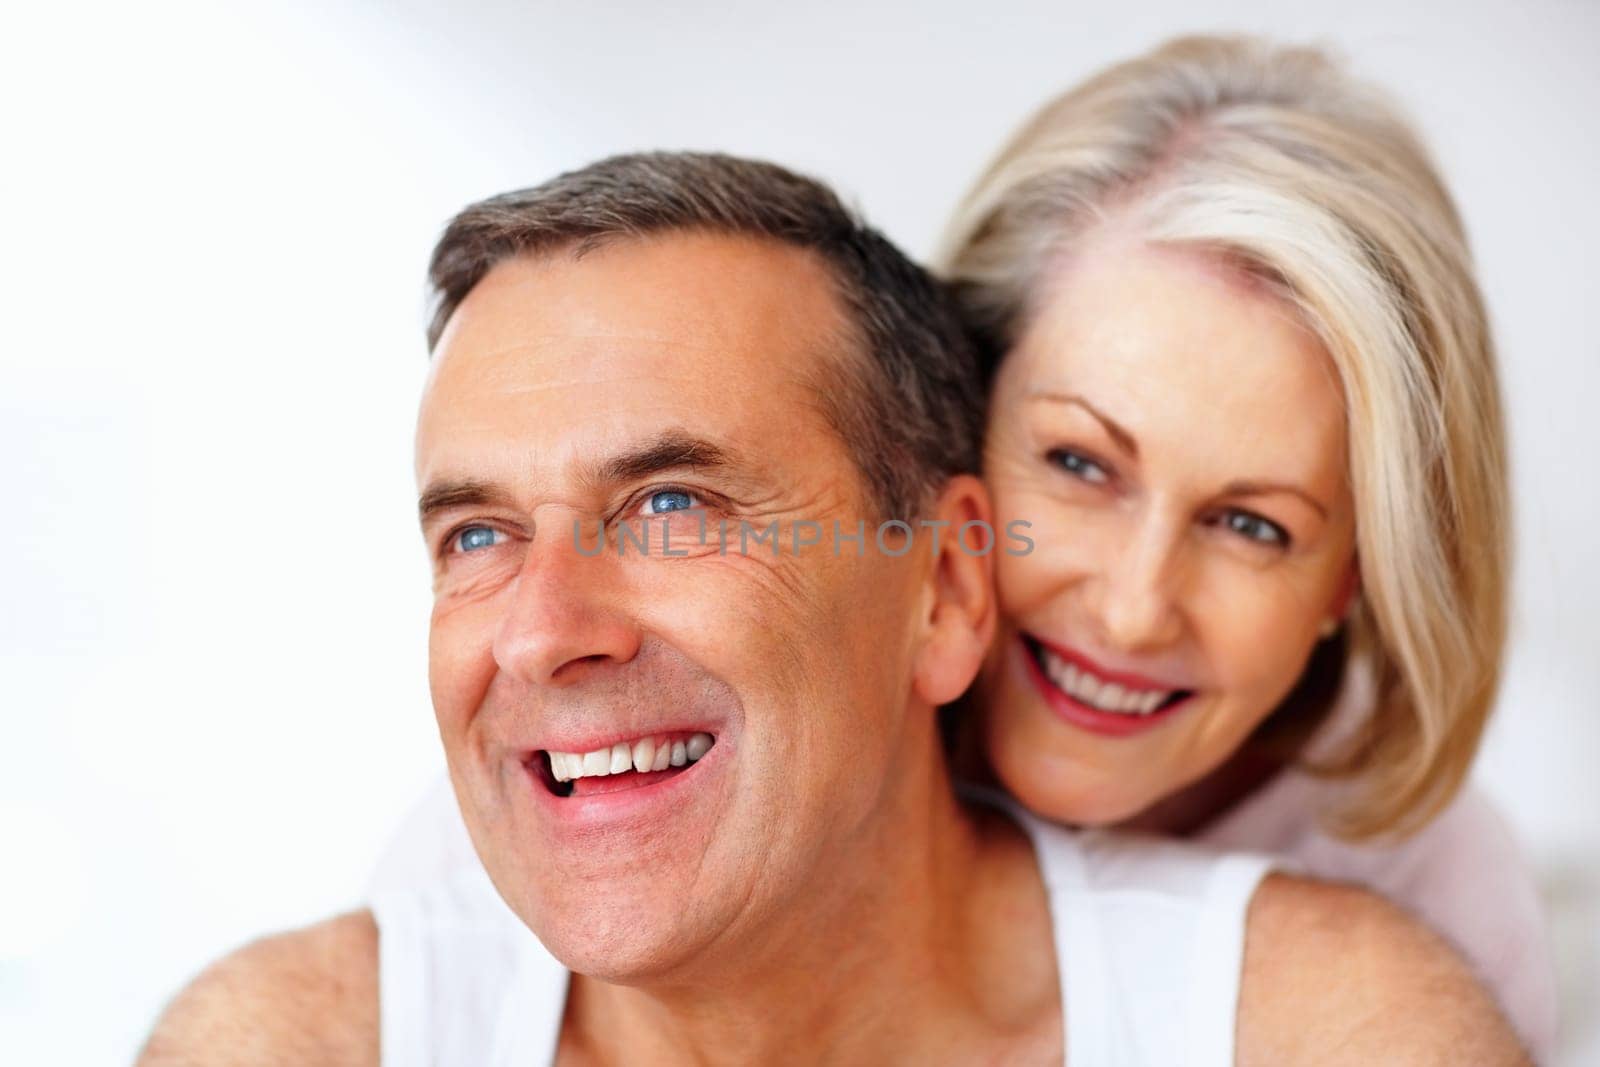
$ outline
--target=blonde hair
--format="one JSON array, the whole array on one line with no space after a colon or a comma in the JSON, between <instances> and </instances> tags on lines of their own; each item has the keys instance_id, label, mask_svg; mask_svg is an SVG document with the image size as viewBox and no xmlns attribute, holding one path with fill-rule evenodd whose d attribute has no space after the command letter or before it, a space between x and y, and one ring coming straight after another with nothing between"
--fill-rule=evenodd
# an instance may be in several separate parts
<instances>
[{"instance_id":1,"label":"blonde hair","mask_svg":"<svg viewBox=\"0 0 1600 1067\"><path fill-rule=\"evenodd\" d=\"M1372 707L1359 730L1313 768L1361 786L1331 820L1334 830L1353 839L1412 829L1437 812L1457 791L1476 751L1497 687L1506 629L1508 518L1504 437L1492 342L1459 216L1417 136L1386 97L1348 76L1321 51L1236 37L1185 37L1110 68L1044 106L1006 145L957 210L946 235L939 266L996 359L1020 337L1054 259L1085 231L1113 216L1150 242L1208 250L1265 281L1302 315L1330 354L1345 397L1362 592L1344 635L1318 647L1307 672L1333 672L1322 684L1302 678L1320 721L1359 659L1374 685Z\"/></svg>"}]
</instances>

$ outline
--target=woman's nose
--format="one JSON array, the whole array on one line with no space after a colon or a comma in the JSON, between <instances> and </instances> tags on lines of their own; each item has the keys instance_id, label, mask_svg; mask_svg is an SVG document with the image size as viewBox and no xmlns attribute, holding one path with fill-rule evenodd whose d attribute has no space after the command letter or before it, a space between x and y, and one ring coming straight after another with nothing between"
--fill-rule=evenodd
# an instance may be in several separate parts
<instances>
[{"instance_id":1,"label":"woman's nose","mask_svg":"<svg viewBox=\"0 0 1600 1067\"><path fill-rule=\"evenodd\" d=\"M1091 599L1091 612L1101 632L1099 637L1111 648L1129 651L1164 646L1177 640L1181 632L1181 614L1176 599L1176 573L1180 539L1172 524L1152 515L1107 540Z\"/></svg>"}]
</instances>

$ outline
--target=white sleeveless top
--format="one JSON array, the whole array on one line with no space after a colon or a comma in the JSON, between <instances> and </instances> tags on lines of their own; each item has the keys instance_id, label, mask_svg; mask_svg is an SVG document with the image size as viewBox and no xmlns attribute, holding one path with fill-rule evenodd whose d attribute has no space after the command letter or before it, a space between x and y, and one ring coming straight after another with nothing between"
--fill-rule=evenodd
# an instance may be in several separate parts
<instances>
[{"instance_id":1,"label":"white sleeveless top","mask_svg":"<svg viewBox=\"0 0 1600 1067\"><path fill-rule=\"evenodd\" d=\"M1003 806L1030 836L1048 895L1061 991L1067 1062L1072 1067L1225 1067L1234 1061L1234 1034L1247 911L1251 896L1273 861L1261 856L1216 853L1164 839L1068 830L1036 818L1008 801L984 797ZM531 1067L554 1062L570 975L503 902L481 868L473 867L430 887L383 892L370 902L380 934L381 1063L386 1067Z\"/></svg>"}]
</instances>

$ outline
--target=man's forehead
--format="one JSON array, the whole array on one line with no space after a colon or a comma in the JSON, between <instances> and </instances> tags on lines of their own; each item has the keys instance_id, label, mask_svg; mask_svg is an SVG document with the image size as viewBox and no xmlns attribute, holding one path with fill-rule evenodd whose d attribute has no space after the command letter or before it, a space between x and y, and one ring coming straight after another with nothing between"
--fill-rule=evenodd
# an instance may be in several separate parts
<instances>
[{"instance_id":1,"label":"man's forehead","mask_svg":"<svg viewBox=\"0 0 1600 1067\"><path fill-rule=\"evenodd\" d=\"M673 236L608 244L579 257L568 252L503 261L466 297L441 339L423 399L417 438L419 478L448 455L482 446L518 449L529 459L559 463L577 452L638 438L668 425L739 446L759 446L761 439L825 431L815 388L848 336L830 278L812 255L772 242L704 235Z\"/></svg>"},{"instance_id":2,"label":"man's forehead","mask_svg":"<svg viewBox=\"0 0 1600 1067\"><path fill-rule=\"evenodd\" d=\"M563 332L662 334L698 342L731 343L755 333L812 322L822 326L839 326L839 309L827 269L815 253L770 239L688 232L634 238L616 238L588 248L576 245L541 254L508 258L495 265L463 299L440 341L439 348L493 349L508 341L558 328Z\"/></svg>"}]
</instances>

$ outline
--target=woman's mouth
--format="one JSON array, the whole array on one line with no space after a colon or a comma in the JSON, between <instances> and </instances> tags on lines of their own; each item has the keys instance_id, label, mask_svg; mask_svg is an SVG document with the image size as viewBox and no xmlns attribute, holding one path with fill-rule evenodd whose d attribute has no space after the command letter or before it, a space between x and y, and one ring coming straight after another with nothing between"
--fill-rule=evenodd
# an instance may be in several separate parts
<instances>
[{"instance_id":1,"label":"woman's mouth","mask_svg":"<svg viewBox=\"0 0 1600 1067\"><path fill-rule=\"evenodd\" d=\"M1141 731L1161 721L1196 694L1192 689L1159 687L1139 682L1120 674L1114 679L1098 672L1080 656L1069 657L1025 634L1020 634L1030 675L1053 709L1074 724L1101 734L1122 736Z\"/></svg>"}]
</instances>

